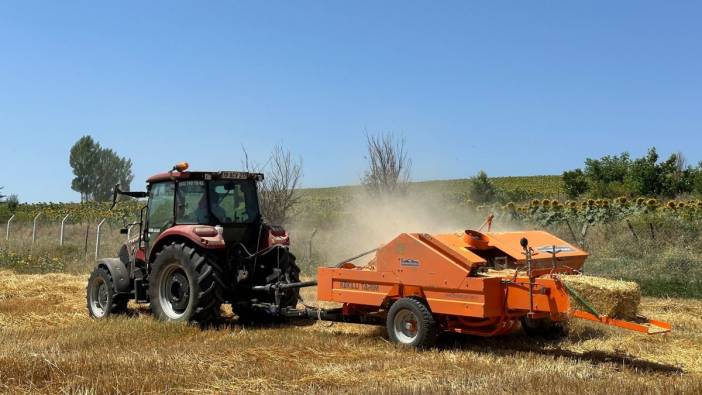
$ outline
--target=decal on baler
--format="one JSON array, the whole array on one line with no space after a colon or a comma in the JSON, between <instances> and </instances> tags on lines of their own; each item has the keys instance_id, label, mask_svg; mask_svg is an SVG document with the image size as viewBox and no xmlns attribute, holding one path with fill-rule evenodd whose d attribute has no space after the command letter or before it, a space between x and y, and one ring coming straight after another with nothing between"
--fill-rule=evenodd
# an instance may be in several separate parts
<instances>
[{"instance_id":1,"label":"decal on baler","mask_svg":"<svg viewBox=\"0 0 702 395\"><path fill-rule=\"evenodd\" d=\"M401 265L403 266L418 267L420 264L418 260L412 259L401 259Z\"/></svg>"},{"instance_id":2,"label":"decal on baler","mask_svg":"<svg viewBox=\"0 0 702 395\"><path fill-rule=\"evenodd\" d=\"M557 254L561 252L570 252L575 251L572 247L568 246L542 246L537 248L538 251L546 253L552 254L555 252Z\"/></svg>"},{"instance_id":3,"label":"decal on baler","mask_svg":"<svg viewBox=\"0 0 702 395\"><path fill-rule=\"evenodd\" d=\"M346 281L342 281L339 283L339 287L344 289L348 289L368 291L372 291L376 292L380 291L379 284L371 284L355 282Z\"/></svg>"}]
</instances>

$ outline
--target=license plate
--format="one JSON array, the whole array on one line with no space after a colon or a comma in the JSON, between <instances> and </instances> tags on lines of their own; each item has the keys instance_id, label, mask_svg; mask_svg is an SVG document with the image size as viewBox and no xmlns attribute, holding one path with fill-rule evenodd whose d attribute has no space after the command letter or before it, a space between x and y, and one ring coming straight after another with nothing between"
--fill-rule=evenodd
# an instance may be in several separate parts
<instances>
[{"instance_id":1,"label":"license plate","mask_svg":"<svg viewBox=\"0 0 702 395\"><path fill-rule=\"evenodd\" d=\"M247 177L247 173L231 171L222 171L221 174L221 178L226 179L246 179Z\"/></svg>"}]
</instances>

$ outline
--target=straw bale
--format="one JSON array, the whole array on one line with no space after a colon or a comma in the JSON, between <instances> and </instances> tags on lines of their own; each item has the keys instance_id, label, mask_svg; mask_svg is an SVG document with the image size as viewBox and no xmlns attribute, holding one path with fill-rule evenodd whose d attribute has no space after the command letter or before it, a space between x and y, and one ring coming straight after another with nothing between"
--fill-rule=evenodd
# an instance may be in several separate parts
<instances>
[{"instance_id":1,"label":"straw bale","mask_svg":"<svg viewBox=\"0 0 702 395\"><path fill-rule=\"evenodd\" d=\"M562 276L562 280L572 288L583 298L587 301L601 314L620 319L632 319L636 317L641 299L641 294L639 285L634 282L610 279L606 278L582 275L568 275ZM571 298L573 307L583 309L583 306L573 298Z\"/></svg>"}]
</instances>

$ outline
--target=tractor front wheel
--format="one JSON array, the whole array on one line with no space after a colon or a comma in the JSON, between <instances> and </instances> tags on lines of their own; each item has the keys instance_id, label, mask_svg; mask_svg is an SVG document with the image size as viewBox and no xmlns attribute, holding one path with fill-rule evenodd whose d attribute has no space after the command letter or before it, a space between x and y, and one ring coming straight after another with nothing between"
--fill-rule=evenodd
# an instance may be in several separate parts
<instances>
[{"instance_id":1,"label":"tractor front wheel","mask_svg":"<svg viewBox=\"0 0 702 395\"><path fill-rule=\"evenodd\" d=\"M128 298L126 295L118 294L115 290L113 280L108 270L98 265L92 272L89 279L86 291L87 306L90 316L94 318L105 318L114 314L122 314L126 312L127 308Z\"/></svg>"},{"instance_id":2,"label":"tractor front wheel","mask_svg":"<svg viewBox=\"0 0 702 395\"><path fill-rule=\"evenodd\" d=\"M152 268L149 283L149 294L153 313L160 319L164 321L191 322L201 324L207 324L218 318L221 305L224 299L224 290L225 286L221 271L215 262L191 247L178 243L171 243L158 253Z\"/></svg>"}]
</instances>

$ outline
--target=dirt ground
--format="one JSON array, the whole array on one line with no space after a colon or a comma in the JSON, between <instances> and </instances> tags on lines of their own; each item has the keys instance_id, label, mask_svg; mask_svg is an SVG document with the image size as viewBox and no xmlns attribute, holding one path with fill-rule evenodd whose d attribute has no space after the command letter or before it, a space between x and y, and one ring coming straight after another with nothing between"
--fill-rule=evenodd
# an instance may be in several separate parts
<instances>
[{"instance_id":1,"label":"dirt ground","mask_svg":"<svg viewBox=\"0 0 702 395\"><path fill-rule=\"evenodd\" d=\"M555 342L537 341L518 332L504 337L487 339L464 336L452 336L444 339L438 348L426 351L407 350L389 343L382 328L361 325L312 322L254 327L239 326L232 318L216 329L203 330L196 327L156 322L144 306L132 306L128 317L99 321L89 320L85 308L84 292L86 277L61 274L19 275L0 270L0 391L8 393L139 393L143 392L204 393L329 393L509 393L526 391L540 393L702 393L702 300L643 298L642 313L672 323L674 332L666 335L648 336L587 323L573 322L569 337ZM313 290L305 295L311 300Z\"/></svg>"}]
</instances>

